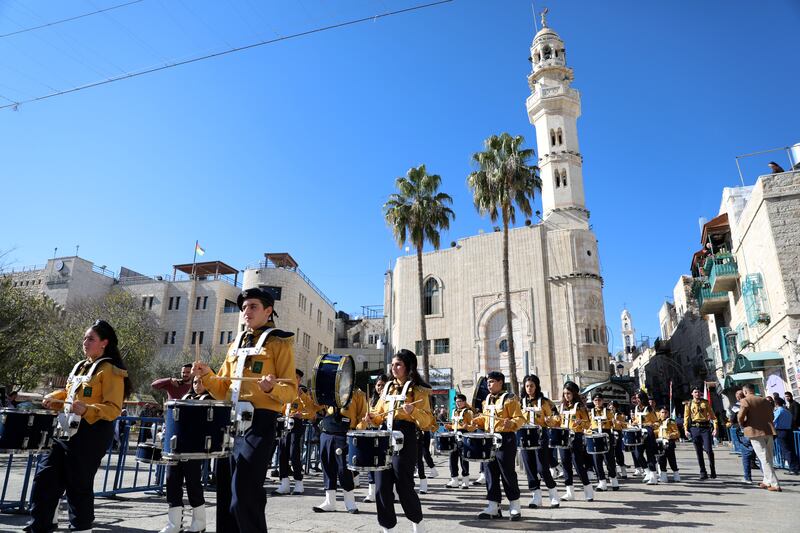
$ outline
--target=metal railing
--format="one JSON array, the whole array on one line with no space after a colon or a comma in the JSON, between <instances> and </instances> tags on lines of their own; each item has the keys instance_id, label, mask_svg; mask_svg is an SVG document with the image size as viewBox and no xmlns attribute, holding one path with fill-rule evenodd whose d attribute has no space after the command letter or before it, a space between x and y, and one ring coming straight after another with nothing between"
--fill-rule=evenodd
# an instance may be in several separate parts
<instances>
[{"instance_id":1,"label":"metal railing","mask_svg":"<svg viewBox=\"0 0 800 533\"><path fill-rule=\"evenodd\" d=\"M737 455L741 455L746 448L751 446L743 441L744 437L739 427L735 426L728 429L730 438L733 445L731 452ZM777 440L777 438L773 437L773 465L775 468L784 469L786 468L785 462L781 448ZM794 430L793 435L794 452L796 456L800 453L800 430Z\"/></svg>"},{"instance_id":2,"label":"metal railing","mask_svg":"<svg viewBox=\"0 0 800 533\"><path fill-rule=\"evenodd\" d=\"M118 279L117 283L121 285L131 285L158 282L180 282L191 281L191 275L182 273L174 275L164 275L148 276L144 275L134 276L126 276ZM218 274L212 274L207 276L198 276L198 281L223 281L235 287L242 287L242 282L228 275Z\"/></svg>"},{"instance_id":3,"label":"metal railing","mask_svg":"<svg viewBox=\"0 0 800 533\"><path fill-rule=\"evenodd\" d=\"M248 270L255 269L281 269L291 271L296 273L327 303L333 308L335 308L334 302L327 297L322 291L322 290L315 285L308 276L304 274L302 270L298 267L281 266L277 265L271 261L266 260L253 264L249 265L245 268Z\"/></svg>"}]
</instances>

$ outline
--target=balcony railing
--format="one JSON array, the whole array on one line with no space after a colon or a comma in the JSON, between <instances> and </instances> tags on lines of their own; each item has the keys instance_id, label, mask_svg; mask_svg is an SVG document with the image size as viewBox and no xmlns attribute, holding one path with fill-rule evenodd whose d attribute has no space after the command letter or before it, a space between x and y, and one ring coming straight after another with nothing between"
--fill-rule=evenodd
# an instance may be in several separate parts
<instances>
[{"instance_id":1,"label":"balcony railing","mask_svg":"<svg viewBox=\"0 0 800 533\"><path fill-rule=\"evenodd\" d=\"M715 292L711 290L710 284L706 281L702 281L698 280L694 290L694 294L699 306L700 313L704 315L722 312L729 304L728 292Z\"/></svg>"},{"instance_id":2,"label":"balcony railing","mask_svg":"<svg viewBox=\"0 0 800 533\"><path fill-rule=\"evenodd\" d=\"M710 262L710 271L706 273L709 275L709 284L712 292L726 292L731 291L735 288L738 275L738 269L737 264L734 258L731 254L717 254Z\"/></svg>"},{"instance_id":3,"label":"balcony railing","mask_svg":"<svg viewBox=\"0 0 800 533\"><path fill-rule=\"evenodd\" d=\"M299 267L292 267L281 265L277 265L268 259L257 263L246 266L246 270L257 269L281 269L294 272L304 281L327 303L333 308L335 308L334 302L323 293L321 289L317 287Z\"/></svg>"}]
</instances>

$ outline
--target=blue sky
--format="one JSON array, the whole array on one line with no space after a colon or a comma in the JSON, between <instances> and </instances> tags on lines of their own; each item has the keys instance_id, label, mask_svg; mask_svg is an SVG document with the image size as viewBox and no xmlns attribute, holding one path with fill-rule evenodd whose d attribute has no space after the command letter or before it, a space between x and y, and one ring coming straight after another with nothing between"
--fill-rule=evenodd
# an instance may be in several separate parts
<instances>
[{"instance_id":1,"label":"blue sky","mask_svg":"<svg viewBox=\"0 0 800 533\"><path fill-rule=\"evenodd\" d=\"M457 218L442 243L491 229L491 222L476 215L465 181L472 155L489 135L505 131L536 140L525 111L529 48L534 32L530 1L457 0L449 4L291 40L38 102L0 111L1 168L0 250L11 249L12 266L43 263L58 246L60 256L75 253L118 271L122 265L147 274L169 273L173 264L191 261L195 238L208 250L205 257L243 268L270 251L289 251L318 286L345 311L381 303L383 273L400 252L382 218L381 205L392 191L394 178L421 162L443 177L442 190L452 195ZM800 22L800 4L791 0L755 2L718 1L608 2L538 0L536 8L550 7L549 23L564 39L584 110L579 125L587 203L599 241L608 325L619 350L619 312L626 303L641 334L658 335L657 310L699 246L698 218L716 215L722 187L738 185L735 155L800 142L796 29ZM280 3L240 0L230 2L145 0L136 4L45 29L0 38L0 103L20 100L197 55L414 5L411 1L297 1ZM124 2L103 0L43 3L0 1L0 35ZM746 183L751 184L776 155L747 161Z\"/></svg>"}]
</instances>

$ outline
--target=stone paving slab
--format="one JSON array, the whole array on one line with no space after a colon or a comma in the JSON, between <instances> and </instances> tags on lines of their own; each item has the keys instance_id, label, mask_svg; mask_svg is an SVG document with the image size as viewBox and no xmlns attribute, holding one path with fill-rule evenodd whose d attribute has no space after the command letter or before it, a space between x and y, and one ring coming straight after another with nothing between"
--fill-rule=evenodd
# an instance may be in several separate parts
<instances>
[{"instance_id":1,"label":"stone paving slab","mask_svg":"<svg viewBox=\"0 0 800 533\"><path fill-rule=\"evenodd\" d=\"M679 444L678 460L682 470L682 482L647 486L634 477L623 481L621 491L596 493L594 502L563 502L559 509L528 509L524 507L531 494L523 491L523 521L513 523L508 520L479 521L473 518L485 505L485 488L475 486L467 490L451 489L444 486L448 479L445 457L435 457L440 477L429 480L430 493L421 497L427 530L431 532L482 531L491 529L501 531L632 531L655 530L666 532L696 530L787 532L800 530L800 478L779 472L784 493L773 493L741 483L740 460L724 447L716 448L719 479L699 482L693 449L687 444ZM361 512L357 515L341 512L320 514L312 512L311 506L321 503L323 496L321 474L306 477L306 494L302 496L269 497L267 509L268 524L271 532L379 532L374 504L359 504ZM132 492L113 499L96 499L96 532L155 532L165 525L166 505L163 497ZM26 516L0 513L0 532L19 531L27 520ZM209 508L209 532L216 531L214 517L215 493L205 492ZM397 531L411 531L410 522L403 518L401 506L397 504L399 520ZM67 531L67 514L63 507L60 513L60 531ZM365 483L357 492L359 503L366 493ZM563 495L563 484L559 483L560 491ZM343 509L340 492L339 507Z\"/></svg>"}]
</instances>

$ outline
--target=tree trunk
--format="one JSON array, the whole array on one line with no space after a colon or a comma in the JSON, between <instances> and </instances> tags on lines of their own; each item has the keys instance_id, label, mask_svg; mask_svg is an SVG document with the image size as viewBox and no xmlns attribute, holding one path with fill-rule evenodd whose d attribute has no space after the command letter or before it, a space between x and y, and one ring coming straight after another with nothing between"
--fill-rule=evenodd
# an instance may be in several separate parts
<instances>
[{"instance_id":1,"label":"tree trunk","mask_svg":"<svg viewBox=\"0 0 800 533\"><path fill-rule=\"evenodd\" d=\"M422 355L422 376L426 383L430 383L429 376L429 357L427 339L424 298L423 266L422 261L422 245L417 245L418 280L420 301L420 326L422 353L417 355Z\"/></svg>"},{"instance_id":2,"label":"tree trunk","mask_svg":"<svg viewBox=\"0 0 800 533\"><path fill-rule=\"evenodd\" d=\"M513 333L513 314L511 308L510 286L509 275L509 261L508 257L509 253L508 218L505 212L503 214L503 257L502 261L503 275L503 285L507 325L507 333L508 355L511 389L514 394L520 394L517 371Z\"/></svg>"}]
</instances>

